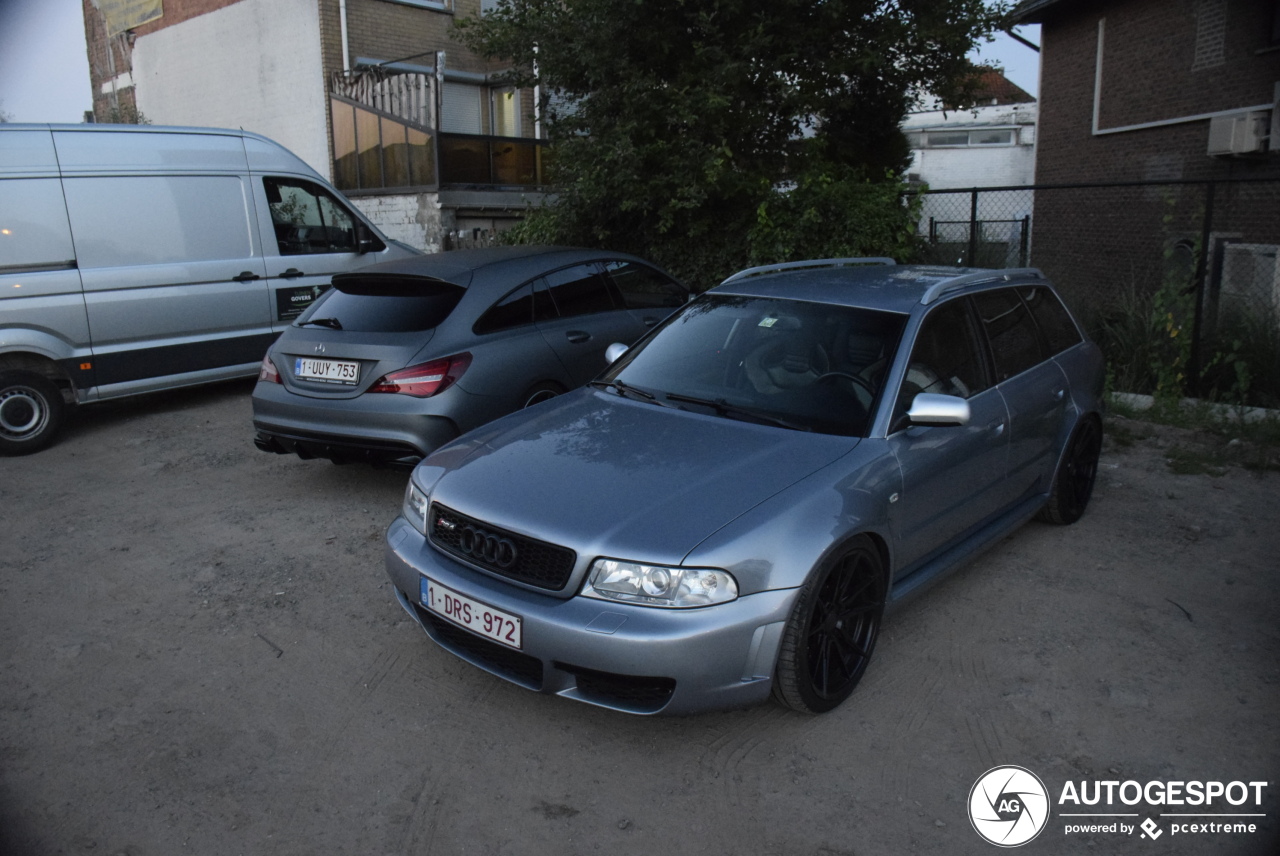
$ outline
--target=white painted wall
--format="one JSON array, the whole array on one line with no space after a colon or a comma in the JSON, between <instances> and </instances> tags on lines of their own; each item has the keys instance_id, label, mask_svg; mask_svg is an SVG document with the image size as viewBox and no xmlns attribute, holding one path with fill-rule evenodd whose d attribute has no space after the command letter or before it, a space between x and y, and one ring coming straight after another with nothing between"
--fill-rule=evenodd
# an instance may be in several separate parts
<instances>
[{"instance_id":1,"label":"white painted wall","mask_svg":"<svg viewBox=\"0 0 1280 856\"><path fill-rule=\"evenodd\" d=\"M913 151L913 162L909 171L918 175L934 189L1021 185L1034 183L1034 146L1038 104L1032 103L1000 106L989 106L967 111L930 111L909 114L902 124L903 131L936 130L973 130L988 127L1017 125L1019 129L1019 145L958 148L932 148Z\"/></svg>"},{"instance_id":2,"label":"white painted wall","mask_svg":"<svg viewBox=\"0 0 1280 856\"><path fill-rule=\"evenodd\" d=\"M287 147L324 176L330 177L324 79L322 72L318 3L313 0L243 0L237 3L138 38L133 49L133 71L138 109L155 124L240 128L265 135Z\"/></svg>"}]
</instances>

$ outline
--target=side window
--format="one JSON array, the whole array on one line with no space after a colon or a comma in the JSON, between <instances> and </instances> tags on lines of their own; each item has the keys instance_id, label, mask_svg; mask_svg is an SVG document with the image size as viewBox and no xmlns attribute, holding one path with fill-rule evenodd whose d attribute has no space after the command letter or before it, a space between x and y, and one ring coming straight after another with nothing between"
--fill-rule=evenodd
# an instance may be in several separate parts
<instances>
[{"instance_id":1,"label":"side window","mask_svg":"<svg viewBox=\"0 0 1280 856\"><path fill-rule=\"evenodd\" d=\"M991 347L997 384L1030 368L1042 360L1042 351L1035 324L1029 311L1012 288L976 294L973 299Z\"/></svg>"},{"instance_id":2,"label":"side window","mask_svg":"<svg viewBox=\"0 0 1280 856\"><path fill-rule=\"evenodd\" d=\"M351 253L357 251L356 218L328 192L314 183L296 179L264 178L264 183L280 255L293 255L327 253ZM372 249L376 251L385 248L378 242Z\"/></svg>"},{"instance_id":3,"label":"side window","mask_svg":"<svg viewBox=\"0 0 1280 856\"><path fill-rule=\"evenodd\" d=\"M63 182L80 267L95 268L249 258L252 254L245 184L236 176L120 176L112 177L74 177Z\"/></svg>"},{"instance_id":4,"label":"side window","mask_svg":"<svg viewBox=\"0 0 1280 856\"><path fill-rule=\"evenodd\" d=\"M57 178L0 180L0 197L5 201L0 213L0 271L7 269L35 270L68 267L75 259L61 184Z\"/></svg>"},{"instance_id":5,"label":"side window","mask_svg":"<svg viewBox=\"0 0 1280 856\"><path fill-rule=\"evenodd\" d=\"M546 275L544 281L560 316L568 317L612 311L616 308L611 297L605 275L598 265L593 263L569 268Z\"/></svg>"},{"instance_id":6,"label":"side window","mask_svg":"<svg viewBox=\"0 0 1280 856\"><path fill-rule=\"evenodd\" d=\"M1019 288L1019 293L1029 308L1045 340L1051 354L1056 354L1082 341L1081 335L1072 318L1057 296L1049 288L1042 286Z\"/></svg>"},{"instance_id":7,"label":"side window","mask_svg":"<svg viewBox=\"0 0 1280 856\"><path fill-rule=\"evenodd\" d=\"M555 317L554 307L551 306L549 293L540 285L535 292L534 283L529 283L508 294L483 314L473 327L475 334L486 334L514 328L538 320Z\"/></svg>"},{"instance_id":8,"label":"side window","mask_svg":"<svg viewBox=\"0 0 1280 856\"><path fill-rule=\"evenodd\" d=\"M604 265L622 295L627 309L678 308L687 301L688 293L685 288L664 274L648 266L628 261L611 261Z\"/></svg>"},{"instance_id":9,"label":"side window","mask_svg":"<svg viewBox=\"0 0 1280 856\"><path fill-rule=\"evenodd\" d=\"M966 300L960 299L941 304L925 318L913 346L907 372L899 394L896 412L904 414L916 395L925 392L969 398L990 387L979 338Z\"/></svg>"}]
</instances>

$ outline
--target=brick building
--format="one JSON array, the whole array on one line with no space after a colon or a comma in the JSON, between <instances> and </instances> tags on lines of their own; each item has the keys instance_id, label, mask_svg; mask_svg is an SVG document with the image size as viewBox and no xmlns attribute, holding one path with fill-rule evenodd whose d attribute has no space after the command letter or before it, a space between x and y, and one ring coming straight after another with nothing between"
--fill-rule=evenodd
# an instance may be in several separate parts
<instances>
[{"instance_id":1,"label":"brick building","mask_svg":"<svg viewBox=\"0 0 1280 856\"><path fill-rule=\"evenodd\" d=\"M1035 177L1034 262L1071 288L1097 292L1132 286L1149 293L1178 275L1207 295L1232 287L1222 272L1261 264L1257 300L1280 300L1280 266L1275 261L1280 229L1280 126L1280 4L1273 0L1025 0L1013 10L1016 23L1041 23L1041 70ZM1109 187L1043 189L1044 185L1096 184Z\"/></svg>"},{"instance_id":2,"label":"brick building","mask_svg":"<svg viewBox=\"0 0 1280 856\"><path fill-rule=\"evenodd\" d=\"M503 85L504 67L475 55L453 38L454 19L479 14L490 0L83 0L96 121L127 121L138 113L154 124L244 128L276 139L329 178L392 237L430 251L500 231L541 198L543 158L533 92Z\"/></svg>"}]
</instances>

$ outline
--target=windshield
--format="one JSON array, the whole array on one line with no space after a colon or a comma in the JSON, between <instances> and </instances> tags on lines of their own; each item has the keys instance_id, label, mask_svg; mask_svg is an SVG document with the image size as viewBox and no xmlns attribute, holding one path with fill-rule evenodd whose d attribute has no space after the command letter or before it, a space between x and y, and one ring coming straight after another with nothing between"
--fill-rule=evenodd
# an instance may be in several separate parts
<instances>
[{"instance_id":1,"label":"windshield","mask_svg":"<svg viewBox=\"0 0 1280 856\"><path fill-rule=\"evenodd\" d=\"M722 416L844 436L864 436L888 366L907 317L900 314L792 300L705 294L666 324L653 338L628 352L602 377L657 395L661 403Z\"/></svg>"}]
</instances>

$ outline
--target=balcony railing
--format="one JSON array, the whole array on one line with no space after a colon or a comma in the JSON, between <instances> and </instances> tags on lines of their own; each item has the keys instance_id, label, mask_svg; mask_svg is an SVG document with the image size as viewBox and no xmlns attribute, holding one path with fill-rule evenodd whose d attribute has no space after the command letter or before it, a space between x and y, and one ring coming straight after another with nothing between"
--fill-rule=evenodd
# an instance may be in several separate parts
<instances>
[{"instance_id":1,"label":"balcony railing","mask_svg":"<svg viewBox=\"0 0 1280 856\"><path fill-rule=\"evenodd\" d=\"M550 183L547 173L551 160L544 141L532 139L441 133L438 142L440 186L444 187L523 188L541 187Z\"/></svg>"}]
</instances>

